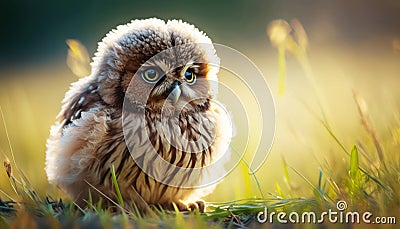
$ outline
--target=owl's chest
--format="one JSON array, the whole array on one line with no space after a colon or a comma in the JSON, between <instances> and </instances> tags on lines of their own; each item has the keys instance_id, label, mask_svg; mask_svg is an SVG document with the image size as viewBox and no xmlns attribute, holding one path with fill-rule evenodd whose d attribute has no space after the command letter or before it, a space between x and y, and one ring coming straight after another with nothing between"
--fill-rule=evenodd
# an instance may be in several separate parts
<instances>
[{"instance_id":1,"label":"owl's chest","mask_svg":"<svg viewBox=\"0 0 400 229\"><path fill-rule=\"evenodd\" d=\"M147 134L149 142L158 150L160 154L169 150L172 148L177 151L184 153L200 153L209 151L215 139L215 124L210 116L205 113L200 113L183 116L169 116L163 117L159 115L148 115L146 121L146 126L145 130Z\"/></svg>"},{"instance_id":2,"label":"owl's chest","mask_svg":"<svg viewBox=\"0 0 400 229\"><path fill-rule=\"evenodd\" d=\"M216 139L216 123L212 116L206 113L199 112L191 115L164 116L158 113L146 113L143 117L136 114L129 116L125 116L123 125L125 141L128 148L134 158L139 161L154 161L158 154L167 161L178 166L189 166L194 167L203 166L210 162L212 154L214 150L214 143Z\"/></svg>"}]
</instances>

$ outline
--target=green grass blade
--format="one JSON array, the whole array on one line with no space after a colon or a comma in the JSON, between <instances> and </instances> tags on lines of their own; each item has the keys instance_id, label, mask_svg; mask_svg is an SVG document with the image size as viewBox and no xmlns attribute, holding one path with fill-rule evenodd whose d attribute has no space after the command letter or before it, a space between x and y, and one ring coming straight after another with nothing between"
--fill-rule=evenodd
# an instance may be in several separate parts
<instances>
[{"instance_id":1,"label":"green grass blade","mask_svg":"<svg viewBox=\"0 0 400 229\"><path fill-rule=\"evenodd\" d=\"M284 175L284 180L287 185L288 188L292 188L290 186L291 183L287 167L287 163L284 157L282 155L281 158L282 164Z\"/></svg>"},{"instance_id":2,"label":"green grass blade","mask_svg":"<svg viewBox=\"0 0 400 229\"><path fill-rule=\"evenodd\" d=\"M111 166L112 181L116 190L119 201L121 206L124 207L124 203L119 187L116 176L115 172L115 168L113 164Z\"/></svg>"},{"instance_id":3,"label":"green grass blade","mask_svg":"<svg viewBox=\"0 0 400 229\"><path fill-rule=\"evenodd\" d=\"M324 190L321 185L322 185L322 178L323 174L321 169L319 169L318 185L318 191L319 189L320 193L324 193Z\"/></svg>"},{"instance_id":4,"label":"green grass blade","mask_svg":"<svg viewBox=\"0 0 400 229\"><path fill-rule=\"evenodd\" d=\"M354 145L351 151L350 160L350 176L353 181L354 181L358 178L359 168L358 151L356 146Z\"/></svg>"},{"instance_id":5,"label":"green grass blade","mask_svg":"<svg viewBox=\"0 0 400 229\"><path fill-rule=\"evenodd\" d=\"M173 202L173 207L175 211L175 228L186 228L184 227L185 223L183 216L183 215L179 210L176 204L174 203Z\"/></svg>"}]
</instances>

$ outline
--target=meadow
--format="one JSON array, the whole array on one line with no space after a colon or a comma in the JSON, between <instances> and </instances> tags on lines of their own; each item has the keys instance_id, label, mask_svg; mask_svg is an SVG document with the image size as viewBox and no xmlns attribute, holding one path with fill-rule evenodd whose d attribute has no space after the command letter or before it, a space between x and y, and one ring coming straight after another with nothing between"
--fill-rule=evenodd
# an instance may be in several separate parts
<instances>
[{"instance_id":1,"label":"meadow","mask_svg":"<svg viewBox=\"0 0 400 229\"><path fill-rule=\"evenodd\" d=\"M18 69L2 70L1 75L8 76L0 78L0 104L1 108L0 151L5 166L0 175L0 227L28 228L57 227L105 227L198 228L211 227L246 228L259 227L274 228L277 224L259 224L255 217L267 207L269 211L284 212L297 212L314 211L318 213L332 209L337 210L337 201L345 201L348 205L345 211L371 212L374 216L400 217L400 93L399 89L400 51L396 40L382 39L361 42L354 46L339 42L333 43L304 44L300 37L290 33L283 43L265 39L265 44L255 48L250 46L238 50L249 57L262 71L272 91L275 103L276 129L274 143L268 157L261 168L254 174L250 174L248 166L257 144L257 123L249 123L250 142L243 159L233 171L219 184L214 192L205 198L208 208L206 213L185 213L156 210L147 215L132 211L117 215L111 214L109 210L101 208L101 203L92 203L88 209L79 209L60 190L48 183L44 170L46 139L60 107L60 102L71 83L79 79L64 62L55 62ZM350 227L383 228L396 228L396 224L354 224ZM315 228L322 225L301 224L292 226L302 228ZM338 223L326 225L333 228L349 227ZM220 80L229 83L229 78L222 74ZM232 144L240 144L244 139L236 139ZM257 117L248 117L253 122L257 122ZM246 92L238 90L239 97Z\"/></svg>"}]
</instances>

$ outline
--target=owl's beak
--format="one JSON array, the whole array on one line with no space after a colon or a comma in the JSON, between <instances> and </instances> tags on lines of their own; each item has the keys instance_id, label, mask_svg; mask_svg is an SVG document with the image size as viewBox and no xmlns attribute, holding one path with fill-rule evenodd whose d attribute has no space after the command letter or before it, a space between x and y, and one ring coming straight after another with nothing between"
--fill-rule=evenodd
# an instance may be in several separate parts
<instances>
[{"instance_id":1,"label":"owl's beak","mask_svg":"<svg viewBox=\"0 0 400 229\"><path fill-rule=\"evenodd\" d=\"M180 86L178 81L175 81L173 85L173 88L169 96L167 97L174 103L172 104L176 104L178 101L181 94L181 91Z\"/></svg>"}]
</instances>

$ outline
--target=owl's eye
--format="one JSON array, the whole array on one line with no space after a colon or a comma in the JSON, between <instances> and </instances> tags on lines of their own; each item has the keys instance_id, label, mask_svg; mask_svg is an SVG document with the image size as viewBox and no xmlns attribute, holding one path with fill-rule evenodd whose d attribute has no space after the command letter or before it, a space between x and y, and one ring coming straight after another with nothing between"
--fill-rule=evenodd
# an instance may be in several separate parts
<instances>
[{"instance_id":1,"label":"owl's eye","mask_svg":"<svg viewBox=\"0 0 400 229\"><path fill-rule=\"evenodd\" d=\"M155 69L148 69L141 73L143 79L147 82L149 83L153 83L159 79L160 75L159 71L158 71Z\"/></svg>"},{"instance_id":2,"label":"owl's eye","mask_svg":"<svg viewBox=\"0 0 400 229\"><path fill-rule=\"evenodd\" d=\"M196 74L194 72L187 70L184 74L186 81L189 84L194 84L196 80Z\"/></svg>"}]
</instances>

